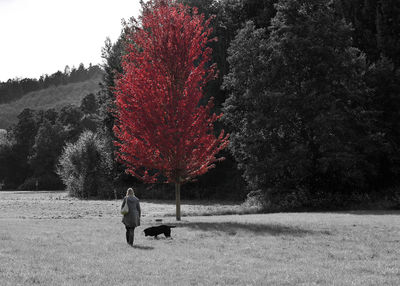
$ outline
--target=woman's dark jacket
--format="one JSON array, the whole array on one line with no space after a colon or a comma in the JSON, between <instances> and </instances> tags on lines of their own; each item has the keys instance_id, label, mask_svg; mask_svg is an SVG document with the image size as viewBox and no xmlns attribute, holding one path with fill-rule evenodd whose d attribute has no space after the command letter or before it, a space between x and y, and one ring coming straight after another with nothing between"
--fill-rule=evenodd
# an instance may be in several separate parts
<instances>
[{"instance_id":1,"label":"woman's dark jacket","mask_svg":"<svg viewBox=\"0 0 400 286\"><path fill-rule=\"evenodd\" d=\"M121 209L124 207L125 203L128 203L129 212L125 215L123 217L122 222L128 227L135 227L140 226L140 220L141 212L139 200L137 197L133 196L126 196L124 199L122 204Z\"/></svg>"}]
</instances>

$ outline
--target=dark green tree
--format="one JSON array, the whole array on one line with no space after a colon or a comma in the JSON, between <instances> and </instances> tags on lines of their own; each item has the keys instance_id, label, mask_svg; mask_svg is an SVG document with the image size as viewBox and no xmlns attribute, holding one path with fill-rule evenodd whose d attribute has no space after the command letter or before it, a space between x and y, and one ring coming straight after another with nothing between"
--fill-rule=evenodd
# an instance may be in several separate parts
<instances>
[{"instance_id":1,"label":"dark green tree","mask_svg":"<svg viewBox=\"0 0 400 286\"><path fill-rule=\"evenodd\" d=\"M371 65L366 75L366 82L371 91L371 96L369 100L369 110L373 111L373 118L374 120L372 125L375 129L373 138L376 143L370 151L370 161L376 166L377 172L376 177L373 177L371 183L378 189L382 189L394 187L400 183L400 68L395 68L393 62L389 59L384 57Z\"/></svg>"},{"instance_id":2,"label":"dark green tree","mask_svg":"<svg viewBox=\"0 0 400 286\"><path fill-rule=\"evenodd\" d=\"M206 17L215 16L211 23L213 30L212 37L216 37L218 40L209 44L213 50L212 61L217 64L218 72L218 77L208 83L205 88L205 93L204 102L213 96L215 104L214 108L215 112L220 113L224 102L228 95L227 90L222 89L223 78L229 72L229 64L227 60L229 45L234 38L238 30L242 28L246 21L252 20L256 27L267 27L276 13L274 5L278 0L224 0L220 1L212 0L182 0L182 2L190 6L197 7L201 13L204 13ZM236 162L228 150L220 152L226 159L223 163L203 177L200 177L198 182L192 187L203 189L205 194L213 190L213 195L218 197L227 196L224 190L229 189L231 194L236 198L243 199L246 193L245 183L242 178L242 172L238 170ZM223 126L223 124L216 124L216 130L223 128L229 132L229 126ZM216 177L221 178L226 177L226 180L212 180Z\"/></svg>"},{"instance_id":3,"label":"dark green tree","mask_svg":"<svg viewBox=\"0 0 400 286\"><path fill-rule=\"evenodd\" d=\"M97 99L95 95L91 93L84 97L81 102L80 108L84 115L83 116L80 123L82 128L82 130L89 130L94 132L98 131L97 130L100 126L102 122L102 119L99 114Z\"/></svg>"},{"instance_id":4,"label":"dark green tree","mask_svg":"<svg viewBox=\"0 0 400 286\"><path fill-rule=\"evenodd\" d=\"M225 78L225 86L232 92L225 103L225 121L233 131L231 137L231 149L244 173L246 180L253 190L268 190L267 195L269 202L290 201L285 207L291 207L291 203L315 206L323 199L337 198L337 203L352 192L365 187L368 174L372 171L366 159L363 148L369 135L368 129L365 125L365 98L366 90L362 76L365 71L365 59L358 49L352 48L351 28L339 18L328 0L307 1L282 0L276 5L277 13L268 31L256 28L254 24L250 22L240 31L230 47L228 60L231 68L229 75Z\"/></svg>"},{"instance_id":5,"label":"dark green tree","mask_svg":"<svg viewBox=\"0 0 400 286\"><path fill-rule=\"evenodd\" d=\"M42 124L43 121L48 120L51 125L55 125L59 115L57 110L53 108L51 108L44 111L39 111L39 120L38 124Z\"/></svg>"},{"instance_id":6,"label":"dark green tree","mask_svg":"<svg viewBox=\"0 0 400 286\"><path fill-rule=\"evenodd\" d=\"M205 90L206 94L205 101L212 97L215 99L215 108L219 111L227 96L226 90L221 89L222 82L224 77L228 72L229 65L227 61L228 49L231 42L234 38L238 30L242 28L245 22L251 20L255 23L256 27L266 27L270 25L271 19L275 16L276 12L274 5L278 0L224 0L220 1L212 0L182 0L183 3L193 7L197 7L201 13L204 13L206 17L215 16L212 25L213 30L212 37L217 37L218 41L209 44L213 50L212 61L217 64L219 74L216 79L208 83Z\"/></svg>"},{"instance_id":7,"label":"dark green tree","mask_svg":"<svg viewBox=\"0 0 400 286\"><path fill-rule=\"evenodd\" d=\"M377 42L377 29L376 25L377 11L377 4L378 0L355 0L351 1L343 0L334 0L336 12L352 25L352 29L353 45L362 51L365 52L369 61L376 61L380 55Z\"/></svg>"},{"instance_id":8,"label":"dark green tree","mask_svg":"<svg viewBox=\"0 0 400 286\"><path fill-rule=\"evenodd\" d=\"M60 157L64 141L64 136L63 127L58 123L52 125L51 122L45 119L40 126L36 135L32 155L29 159L29 163L32 170L33 179L34 178L38 180L40 189L59 189L63 187L62 183L57 174L56 173L56 167L58 160L59 155Z\"/></svg>"},{"instance_id":9,"label":"dark green tree","mask_svg":"<svg viewBox=\"0 0 400 286\"><path fill-rule=\"evenodd\" d=\"M30 109L24 109L18 116L18 123L11 129L12 145L11 147L13 155L13 161L10 165L10 167L14 168L13 171L14 175L12 177L13 187L19 186L22 182L32 174L32 171L28 163L28 158L32 153L32 149L35 141L35 137L38 129L37 117L37 113Z\"/></svg>"},{"instance_id":10,"label":"dark green tree","mask_svg":"<svg viewBox=\"0 0 400 286\"><path fill-rule=\"evenodd\" d=\"M377 35L377 42L378 48L382 55L392 60L395 68L400 67L400 1L396 0L378 0L377 3L376 17Z\"/></svg>"},{"instance_id":11,"label":"dark green tree","mask_svg":"<svg viewBox=\"0 0 400 286\"><path fill-rule=\"evenodd\" d=\"M114 125L114 117L111 110L115 108L113 101L115 100L113 92L115 87L115 83L116 75L122 73L122 68L121 61L124 49L124 38L125 32L123 30L117 42L113 44L109 38L106 39L105 44L102 50L102 57L104 61L103 68L105 72L103 79L102 90L100 96L100 113L103 120L102 125L105 133L110 142L115 141L114 135L112 129Z\"/></svg>"},{"instance_id":12,"label":"dark green tree","mask_svg":"<svg viewBox=\"0 0 400 286\"><path fill-rule=\"evenodd\" d=\"M99 131L104 139L107 143L107 147L110 153L114 156L116 149L113 142L116 140L113 130L115 117L114 118L113 110L115 110L114 97L115 80L117 75L122 73L123 71L121 62L123 54L125 50L126 34L134 28L136 24L134 21L123 22L123 27L120 36L116 42L113 44L109 38L106 39L105 44L102 50L103 66L105 73L103 78L102 87L99 97L99 114L101 121ZM122 181L126 181L130 183L139 181L127 174L126 175L124 166L118 162L113 158L112 176L114 181L114 185L122 184Z\"/></svg>"},{"instance_id":13,"label":"dark green tree","mask_svg":"<svg viewBox=\"0 0 400 286\"><path fill-rule=\"evenodd\" d=\"M84 114L91 114L96 113L98 108L97 103L96 96L92 93L90 93L83 98L80 105L81 109Z\"/></svg>"},{"instance_id":14,"label":"dark green tree","mask_svg":"<svg viewBox=\"0 0 400 286\"><path fill-rule=\"evenodd\" d=\"M18 159L16 155L13 151L12 144L7 138L3 138L3 139L0 143L0 183L2 184L4 183L3 189L8 189L15 188L17 183L20 181L19 177L20 173L17 173L18 167Z\"/></svg>"},{"instance_id":15,"label":"dark green tree","mask_svg":"<svg viewBox=\"0 0 400 286\"><path fill-rule=\"evenodd\" d=\"M20 150L22 156L27 157L31 153L35 138L38 127L37 120L37 114L34 110L28 109L24 109L18 116L18 122L12 130L13 137L17 146Z\"/></svg>"},{"instance_id":16,"label":"dark green tree","mask_svg":"<svg viewBox=\"0 0 400 286\"><path fill-rule=\"evenodd\" d=\"M356 0L352 1L342 0L334 0L337 13L345 18L347 22L352 24L353 29L352 33L355 47L365 52L369 61L374 62L379 60L381 56L388 58L394 63L395 67L400 66L400 41L399 37L400 29L400 2L396 0Z\"/></svg>"},{"instance_id":17,"label":"dark green tree","mask_svg":"<svg viewBox=\"0 0 400 286\"><path fill-rule=\"evenodd\" d=\"M400 162L398 157L400 142L398 127L399 117L399 101L400 87L399 83L400 45L399 39L400 27L400 1L370 0L357 0L353 1L335 0L337 12L353 25L353 35L354 45L366 53L370 66L365 78L366 83L371 92L368 102L368 108L373 116L370 126L375 131L372 137L374 144L368 147L369 161L376 169L376 176L370 176L370 185L379 191L380 198L387 195L382 193L382 189L390 188L399 183L399 176Z\"/></svg>"},{"instance_id":18,"label":"dark green tree","mask_svg":"<svg viewBox=\"0 0 400 286\"><path fill-rule=\"evenodd\" d=\"M67 105L62 108L59 113L58 120L58 121L64 128L66 141L69 142L75 142L79 137L83 129L82 128L81 121L84 115L82 111L81 112L81 108L73 105Z\"/></svg>"}]
</instances>

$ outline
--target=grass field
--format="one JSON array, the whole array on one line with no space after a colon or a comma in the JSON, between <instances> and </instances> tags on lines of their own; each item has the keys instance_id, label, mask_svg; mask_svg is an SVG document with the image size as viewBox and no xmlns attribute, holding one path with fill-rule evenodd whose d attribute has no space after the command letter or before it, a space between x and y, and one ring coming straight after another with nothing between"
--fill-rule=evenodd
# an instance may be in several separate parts
<instances>
[{"instance_id":1,"label":"grass field","mask_svg":"<svg viewBox=\"0 0 400 286\"><path fill-rule=\"evenodd\" d=\"M0 285L400 285L400 212L294 213L205 216L194 216L203 213L224 213L227 209L240 210L240 206L229 204L204 204L183 202L182 211L186 216L178 224L174 219L174 202L141 202L143 212L142 225L135 230L135 247L129 247L126 243L124 230L119 213L120 201L82 201L68 197L65 192L0 192ZM144 237L143 229L154 224L159 217L165 223L178 225L172 232L172 239Z\"/></svg>"}]
</instances>

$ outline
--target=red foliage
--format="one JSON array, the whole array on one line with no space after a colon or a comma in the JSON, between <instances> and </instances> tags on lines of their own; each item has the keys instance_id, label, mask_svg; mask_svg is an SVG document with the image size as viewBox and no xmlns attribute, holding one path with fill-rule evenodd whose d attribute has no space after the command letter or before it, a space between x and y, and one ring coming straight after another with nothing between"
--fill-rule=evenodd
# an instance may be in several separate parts
<instances>
[{"instance_id":1,"label":"red foliage","mask_svg":"<svg viewBox=\"0 0 400 286\"><path fill-rule=\"evenodd\" d=\"M205 21L203 14L198 14L197 10L171 1L154 1L147 9L143 9L142 27L131 31L128 36L126 52L122 62L123 71L116 83L116 122L114 132L119 141L114 143L118 147L117 158L127 166L127 172L146 182L155 182L160 174L167 178L167 182L183 183L207 172L218 160L215 155L228 145L228 136L222 131L218 137L214 136L213 123L221 117L211 113L212 99L205 105L200 105L204 85L216 75L215 66L208 66L212 51L206 44L216 39L209 39L212 30L209 26L210 19Z\"/></svg>"}]
</instances>

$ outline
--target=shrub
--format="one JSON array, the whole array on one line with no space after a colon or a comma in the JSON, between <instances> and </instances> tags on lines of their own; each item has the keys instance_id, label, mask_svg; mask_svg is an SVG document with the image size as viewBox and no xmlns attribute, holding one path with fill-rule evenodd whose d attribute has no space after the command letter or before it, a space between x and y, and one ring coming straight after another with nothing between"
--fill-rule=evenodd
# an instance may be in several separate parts
<instances>
[{"instance_id":1,"label":"shrub","mask_svg":"<svg viewBox=\"0 0 400 286\"><path fill-rule=\"evenodd\" d=\"M263 190L251 191L248 195L244 205L248 207L255 207L264 211L269 212L292 211L297 211L304 210L308 201L307 196L306 190L302 189L296 189L298 190L291 189L273 188L268 188L267 190Z\"/></svg>"},{"instance_id":2,"label":"shrub","mask_svg":"<svg viewBox=\"0 0 400 286\"><path fill-rule=\"evenodd\" d=\"M262 210L266 210L266 202L267 200L265 194L262 190L258 190L254 191L250 191L247 195L247 197L243 205L244 206L248 208L256 208Z\"/></svg>"},{"instance_id":3,"label":"shrub","mask_svg":"<svg viewBox=\"0 0 400 286\"><path fill-rule=\"evenodd\" d=\"M75 144L68 143L64 149L62 154L59 160L58 173L65 185L67 190L71 196L82 198L110 198L114 197L113 189L110 178L110 174L112 162L110 153L107 149L105 141L96 134L90 131L84 131Z\"/></svg>"}]
</instances>

